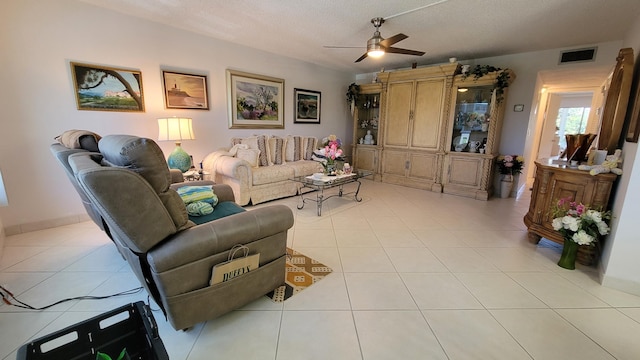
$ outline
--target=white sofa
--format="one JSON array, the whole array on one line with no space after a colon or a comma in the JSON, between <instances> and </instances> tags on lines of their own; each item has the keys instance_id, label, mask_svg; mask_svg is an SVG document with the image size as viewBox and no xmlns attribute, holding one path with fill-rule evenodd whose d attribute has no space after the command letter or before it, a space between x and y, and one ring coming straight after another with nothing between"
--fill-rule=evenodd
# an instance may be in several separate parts
<instances>
[{"instance_id":1,"label":"white sofa","mask_svg":"<svg viewBox=\"0 0 640 360\"><path fill-rule=\"evenodd\" d=\"M203 161L203 169L208 172L216 183L227 184L232 188L236 201L239 205L256 204L280 198L292 196L299 194L300 183L290 180L296 176L307 176L317 172L323 172L323 167L319 162L312 160L313 151L317 148L318 141L316 137L294 136L279 137L275 136L258 135L245 138L232 138L230 147L218 150L207 155Z\"/></svg>"}]
</instances>

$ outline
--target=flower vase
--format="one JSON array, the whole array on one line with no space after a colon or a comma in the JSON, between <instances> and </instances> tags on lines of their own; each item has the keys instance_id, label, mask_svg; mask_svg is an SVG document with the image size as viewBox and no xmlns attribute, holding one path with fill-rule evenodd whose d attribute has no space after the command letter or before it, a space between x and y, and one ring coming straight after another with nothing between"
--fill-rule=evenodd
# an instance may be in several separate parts
<instances>
[{"instance_id":1,"label":"flower vase","mask_svg":"<svg viewBox=\"0 0 640 360\"><path fill-rule=\"evenodd\" d=\"M557 264L561 267L567 269L571 270L575 269L575 265L579 244L570 239L566 238L564 240L563 250L560 258Z\"/></svg>"},{"instance_id":2,"label":"flower vase","mask_svg":"<svg viewBox=\"0 0 640 360\"><path fill-rule=\"evenodd\" d=\"M331 176L335 176L336 174L336 164L334 163L330 164L326 164L325 169L325 175Z\"/></svg>"},{"instance_id":3,"label":"flower vase","mask_svg":"<svg viewBox=\"0 0 640 360\"><path fill-rule=\"evenodd\" d=\"M511 191L513 187L513 177L510 175L505 175L500 184L500 197L503 198L508 198L510 195Z\"/></svg>"}]
</instances>

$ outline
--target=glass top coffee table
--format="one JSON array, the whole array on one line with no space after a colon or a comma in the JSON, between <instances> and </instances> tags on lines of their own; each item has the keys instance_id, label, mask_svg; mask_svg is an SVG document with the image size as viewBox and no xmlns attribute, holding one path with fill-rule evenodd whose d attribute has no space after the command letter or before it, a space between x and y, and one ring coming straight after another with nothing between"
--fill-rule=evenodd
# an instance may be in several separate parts
<instances>
[{"instance_id":1,"label":"glass top coffee table","mask_svg":"<svg viewBox=\"0 0 640 360\"><path fill-rule=\"evenodd\" d=\"M323 175L302 176L294 177L292 180L303 184L299 190L301 202L296 208L302 209L307 201L316 202L317 206L317 215L321 216L323 202L330 198L337 196L341 197L352 194L357 202L363 201L358 195L361 184L360 179L364 177L372 175L372 172L367 170L355 170L350 174L345 174L333 176ZM353 183L357 184L355 191L349 192L344 192L344 186ZM338 193L327 196L324 195L324 191L338 186ZM315 191L316 195L315 199L312 197L304 197L311 192L303 192L305 188Z\"/></svg>"}]
</instances>

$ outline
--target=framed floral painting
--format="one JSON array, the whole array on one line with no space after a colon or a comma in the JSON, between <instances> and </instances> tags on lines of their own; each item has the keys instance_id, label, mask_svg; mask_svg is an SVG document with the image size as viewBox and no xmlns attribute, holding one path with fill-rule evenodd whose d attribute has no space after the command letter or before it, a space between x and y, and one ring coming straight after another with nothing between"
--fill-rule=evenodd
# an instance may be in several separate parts
<instances>
[{"instance_id":1,"label":"framed floral painting","mask_svg":"<svg viewBox=\"0 0 640 360\"><path fill-rule=\"evenodd\" d=\"M72 62L70 63L78 110L115 111L145 112L141 71Z\"/></svg>"},{"instance_id":2,"label":"framed floral painting","mask_svg":"<svg viewBox=\"0 0 640 360\"><path fill-rule=\"evenodd\" d=\"M284 79L254 74L232 70L227 70L228 109L229 117L229 128L280 129L284 129Z\"/></svg>"}]
</instances>

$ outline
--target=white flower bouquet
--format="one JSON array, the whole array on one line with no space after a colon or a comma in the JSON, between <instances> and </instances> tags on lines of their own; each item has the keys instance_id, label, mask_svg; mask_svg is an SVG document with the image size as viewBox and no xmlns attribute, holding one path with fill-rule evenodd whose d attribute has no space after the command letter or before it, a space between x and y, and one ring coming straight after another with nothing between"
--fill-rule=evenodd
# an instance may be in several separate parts
<instances>
[{"instance_id":1,"label":"white flower bouquet","mask_svg":"<svg viewBox=\"0 0 640 360\"><path fill-rule=\"evenodd\" d=\"M568 239L580 245L593 245L600 236L608 235L610 229L606 221L611 218L611 212L591 209L581 203L577 203L568 198L557 200L557 202L552 211L553 218L552 223L554 230L559 231L565 239Z\"/></svg>"}]
</instances>

